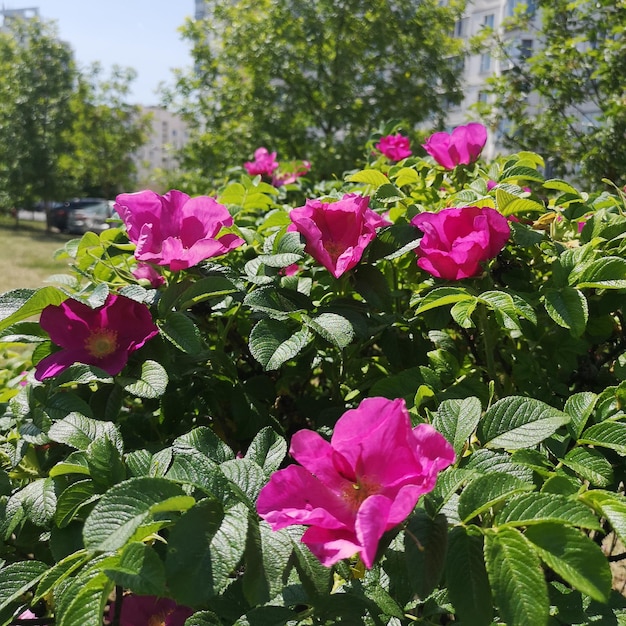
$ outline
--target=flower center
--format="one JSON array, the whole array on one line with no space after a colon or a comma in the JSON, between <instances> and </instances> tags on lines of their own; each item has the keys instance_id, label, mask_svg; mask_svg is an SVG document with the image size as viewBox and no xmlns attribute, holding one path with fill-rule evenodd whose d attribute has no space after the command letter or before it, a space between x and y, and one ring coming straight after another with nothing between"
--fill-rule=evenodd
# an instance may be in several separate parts
<instances>
[{"instance_id":1,"label":"flower center","mask_svg":"<svg viewBox=\"0 0 626 626\"><path fill-rule=\"evenodd\" d=\"M103 328L99 328L91 331L91 332L85 342L85 349L90 355L96 358L103 358L113 353L117 348L117 333L115 330Z\"/></svg>"},{"instance_id":2,"label":"flower center","mask_svg":"<svg viewBox=\"0 0 626 626\"><path fill-rule=\"evenodd\" d=\"M324 247L334 262L335 262L340 255L345 251L345 246L341 243L330 240L325 242L324 243Z\"/></svg>"},{"instance_id":3,"label":"flower center","mask_svg":"<svg viewBox=\"0 0 626 626\"><path fill-rule=\"evenodd\" d=\"M369 481L366 479L359 479L344 490L343 498L354 511L358 510L363 501L369 496L376 493L380 490L380 485Z\"/></svg>"},{"instance_id":4,"label":"flower center","mask_svg":"<svg viewBox=\"0 0 626 626\"><path fill-rule=\"evenodd\" d=\"M163 611L159 613L151 615L148 621L147 626L166 626L166 622L167 618L173 611Z\"/></svg>"}]
</instances>

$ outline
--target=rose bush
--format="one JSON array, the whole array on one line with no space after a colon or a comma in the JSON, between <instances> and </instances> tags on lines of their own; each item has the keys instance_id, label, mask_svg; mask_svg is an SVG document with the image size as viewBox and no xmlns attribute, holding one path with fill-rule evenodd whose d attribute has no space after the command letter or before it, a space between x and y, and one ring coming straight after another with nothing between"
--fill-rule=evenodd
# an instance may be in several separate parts
<instances>
[{"instance_id":1,"label":"rose bush","mask_svg":"<svg viewBox=\"0 0 626 626\"><path fill-rule=\"evenodd\" d=\"M194 626L260 626L449 624L543 626L624 622L623 570L626 535L625 458L626 454L625 203L622 191L607 184L584 192L564 180L546 177L543 157L525 151L486 163L478 158L484 138L472 128L449 135L441 164L415 154L396 162L379 154L365 167L322 181L306 176L281 186L245 170L215 186L208 197L190 198L182 192L121 194L113 227L68 242L59 254L68 260L68 272L38 289L19 289L0 295L0 335L4 368L0 372L0 626L9 624L28 611L57 626L120 625L129 619ZM390 126L367 142L366 158L379 137L396 133Z\"/></svg>"},{"instance_id":2,"label":"rose bush","mask_svg":"<svg viewBox=\"0 0 626 626\"><path fill-rule=\"evenodd\" d=\"M441 166L449 170L453 169L458 165L468 165L476 161L484 148L487 138L487 129L480 123L470 123L463 126L456 127L451 133L443 132L438 132L431 135L423 146L426 151Z\"/></svg>"}]
</instances>

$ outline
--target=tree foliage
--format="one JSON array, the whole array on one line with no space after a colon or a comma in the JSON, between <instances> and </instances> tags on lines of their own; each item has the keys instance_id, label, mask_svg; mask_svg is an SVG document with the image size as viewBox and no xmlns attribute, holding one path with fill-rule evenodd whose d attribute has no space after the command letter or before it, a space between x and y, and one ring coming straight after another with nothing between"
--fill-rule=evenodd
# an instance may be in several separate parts
<instances>
[{"instance_id":1,"label":"tree foliage","mask_svg":"<svg viewBox=\"0 0 626 626\"><path fill-rule=\"evenodd\" d=\"M622 185L626 182L626 146L624 139L626 128L626 111L623 98L623 80L626 64L622 35L626 25L626 7L624 3L605 0L591 2L587 0L538 0L536 13L522 11L511 20L503 38L497 46L503 56L505 72L490 81L490 92L495 96L495 104L482 107L491 117L494 127L500 124L508 148L532 150L551 155L548 164L556 175L573 175L591 181L606 177ZM526 36L534 39L534 54L526 60L518 45Z\"/></svg>"},{"instance_id":2,"label":"tree foliage","mask_svg":"<svg viewBox=\"0 0 626 626\"><path fill-rule=\"evenodd\" d=\"M220 0L212 4L212 14L204 20L187 24L184 35L192 43L193 71L180 75L174 96L181 102L181 109L195 129L195 135L187 151L187 167L200 167L206 173L224 169L225 163L233 163L265 143L281 157L310 159L318 177L344 170L362 155L362 147L371 129L390 119L404 120L407 130L430 117L442 121L445 102L459 100L458 66L453 57L459 53L459 43L449 36L460 7L455 3L445 7L433 0L401 2L396 1L322 0L312 3L305 0L243 0L236 3Z\"/></svg>"},{"instance_id":3,"label":"tree foliage","mask_svg":"<svg viewBox=\"0 0 626 626\"><path fill-rule=\"evenodd\" d=\"M112 198L118 193L133 188L136 170L132 155L145 141L145 136L149 123L148 116L142 115L138 106L128 104L126 99L132 82L137 74L133 69L114 66L109 77L102 77L102 66L95 64L79 76L77 88L71 99L73 118L72 126L68 129L67 139L71 149L62 161L61 165L64 175L72 181L75 189L90 195Z\"/></svg>"},{"instance_id":4,"label":"tree foliage","mask_svg":"<svg viewBox=\"0 0 626 626\"><path fill-rule=\"evenodd\" d=\"M59 156L67 149L66 130L71 122L70 100L74 88L76 73L72 52L67 44L59 40L56 28L51 24L35 20L11 20L8 24L8 32L0 34L0 197L4 206L22 206L31 204L38 199L50 200L62 192L63 180L58 175Z\"/></svg>"}]
</instances>

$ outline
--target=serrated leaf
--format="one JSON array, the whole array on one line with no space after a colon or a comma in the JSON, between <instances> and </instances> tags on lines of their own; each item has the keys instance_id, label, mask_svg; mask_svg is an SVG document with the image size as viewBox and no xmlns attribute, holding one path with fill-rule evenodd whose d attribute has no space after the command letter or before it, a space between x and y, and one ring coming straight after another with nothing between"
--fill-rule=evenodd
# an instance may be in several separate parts
<instances>
[{"instance_id":1,"label":"serrated leaf","mask_svg":"<svg viewBox=\"0 0 626 626\"><path fill-rule=\"evenodd\" d=\"M96 495L94 483L91 479L77 481L68 486L60 495L57 500L56 509L54 515L54 521L59 528L63 528L69 524L76 516L81 508L99 499L100 495Z\"/></svg>"},{"instance_id":2,"label":"serrated leaf","mask_svg":"<svg viewBox=\"0 0 626 626\"><path fill-rule=\"evenodd\" d=\"M395 185L388 182L381 185L376 191L374 195L375 199L383 204L393 204L403 199L406 195Z\"/></svg>"},{"instance_id":3,"label":"serrated leaf","mask_svg":"<svg viewBox=\"0 0 626 626\"><path fill-rule=\"evenodd\" d=\"M482 411L479 399L475 397L470 397L462 400L460 399L446 400L441 403L434 418L432 423L435 429L441 433L453 447L457 456L460 455L470 436L475 430L480 420Z\"/></svg>"},{"instance_id":4,"label":"serrated leaf","mask_svg":"<svg viewBox=\"0 0 626 626\"><path fill-rule=\"evenodd\" d=\"M57 621L58 626L100 626L102 623L102 617L109 595L113 588L113 584L103 573L89 581L89 583L76 590L76 592Z\"/></svg>"},{"instance_id":5,"label":"serrated leaf","mask_svg":"<svg viewBox=\"0 0 626 626\"><path fill-rule=\"evenodd\" d=\"M48 570L48 565L42 562L33 560L25 560L7 565L0 570L0 610L5 608L36 584Z\"/></svg>"},{"instance_id":6,"label":"serrated leaf","mask_svg":"<svg viewBox=\"0 0 626 626\"><path fill-rule=\"evenodd\" d=\"M514 462L511 455L506 453L492 451L481 447L473 452L464 466L465 469L484 474L495 472L509 474L529 483L533 482L533 470L525 464Z\"/></svg>"},{"instance_id":7,"label":"serrated leaf","mask_svg":"<svg viewBox=\"0 0 626 626\"><path fill-rule=\"evenodd\" d=\"M335 313L323 313L313 318L304 318L305 325L337 348L342 349L349 345L352 341L354 337L354 330L349 320L342 316Z\"/></svg>"},{"instance_id":8,"label":"serrated leaf","mask_svg":"<svg viewBox=\"0 0 626 626\"><path fill-rule=\"evenodd\" d=\"M187 288L181 290L171 302L171 306L180 311L186 310L199 303L209 299L222 298L239 292L239 290L233 282L224 276L209 276L194 282L191 286L183 285ZM160 311L161 315L166 316L170 311Z\"/></svg>"},{"instance_id":9,"label":"serrated leaf","mask_svg":"<svg viewBox=\"0 0 626 626\"><path fill-rule=\"evenodd\" d=\"M579 192L569 183L561 179L552 178L547 180L543 182L543 187L547 189L553 189L558 191L565 192L573 194L580 196Z\"/></svg>"},{"instance_id":10,"label":"serrated leaf","mask_svg":"<svg viewBox=\"0 0 626 626\"><path fill-rule=\"evenodd\" d=\"M608 448L614 450L622 456L626 456L626 422L606 421L593 425L586 429L579 438L578 443L583 443Z\"/></svg>"},{"instance_id":11,"label":"serrated leaf","mask_svg":"<svg viewBox=\"0 0 626 626\"><path fill-rule=\"evenodd\" d=\"M605 487L612 483L614 478L613 468L610 462L597 450L591 448L581 447L576 447L569 451L561 461L567 467L568 467L592 485L599 487Z\"/></svg>"},{"instance_id":12,"label":"serrated leaf","mask_svg":"<svg viewBox=\"0 0 626 626\"><path fill-rule=\"evenodd\" d=\"M546 583L538 556L532 549L530 544L517 530L505 528L487 535L485 539L485 560L493 595L503 621L512 626L547 626L549 613L549 602Z\"/></svg>"},{"instance_id":13,"label":"serrated leaf","mask_svg":"<svg viewBox=\"0 0 626 626\"><path fill-rule=\"evenodd\" d=\"M269 427L265 427L258 432L251 443L246 453L245 458L256 463L265 471L267 476L279 468L287 453L288 448L286 440Z\"/></svg>"},{"instance_id":14,"label":"serrated leaf","mask_svg":"<svg viewBox=\"0 0 626 626\"><path fill-rule=\"evenodd\" d=\"M577 289L567 287L559 289L547 289L544 293L544 305L546 310L552 319L562 327L570 329L575 337L579 337L585 330L588 319L588 307L587 300L583 293Z\"/></svg>"},{"instance_id":15,"label":"serrated leaf","mask_svg":"<svg viewBox=\"0 0 626 626\"><path fill-rule=\"evenodd\" d=\"M534 446L552 435L562 426L570 421L570 416L536 399L517 396L509 396L498 401L486 411L480 426L479 436L487 448L501 448L511 450Z\"/></svg>"},{"instance_id":16,"label":"serrated leaf","mask_svg":"<svg viewBox=\"0 0 626 626\"><path fill-rule=\"evenodd\" d=\"M462 521L467 522L501 502L521 492L534 490L534 486L509 474L492 472L474 479L464 490L459 497L458 512Z\"/></svg>"},{"instance_id":17,"label":"serrated leaf","mask_svg":"<svg viewBox=\"0 0 626 626\"><path fill-rule=\"evenodd\" d=\"M202 350L202 342L199 330L192 320L185 314L177 312L171 312L163 322L159 323L159 327L161 334L180 350L189 354L196 354Z\"/></svg>"},{"instance_id":18,"label":"serrated leaf","mask_svg":"<svg viewBox=\"0 0 626 626\"><path fill-rule=\"evenodd\" d=\"M220 469L227 479L237 490L242 497L242 499L251 510L255 511L255 503L261 489L266 482L265 472L260 466L246 458L227 461L220 465Z\"/></svg>"},{"instance_id":19,"label":"serrated leaf","mask_svg":"<svg viewBox=\"0 0 626 626\"><path fill-rule=\"evenodd\" d=\"M15 323L26 319L32 316L37 315L47 306L60 304L68 298L63 292L55 287L47 286L40 289L18 289L10 291L0 295L0 332Z\"/></svg>"},{"instance_id":20,"label":"serrated leaf","mask_svg":"<svg viewBox=\"0 0 626 626\"><path fill-rule=\"evenodd\" d=\"M571 416L571 421L567 426L568 430L574 439L578 439L592 413L598 398L597 394L590 392L580 392L569 397L564 406L564 412Z\"/></svg>"},{"instance_id":21,"label":"serrated leaf","mask_svg":"<svg viewBox=\"0 0 626 626\"><path fill-rule=\"evenodd\" d=\"M164 367L156 361L146 360L142 365L140 379L134 380L130 380L126 378L118 380L122 384L125 390L134 395L141 398L159 398L164 394L168 383L168 378L167 373Z\"/></svg>"},{"instance_id":22,"label":"serrated leaf","mask_svg":"<svg viewBox=\"0 0 626 626\"><path fill-rule=\"evenodd\" d=\"M186 453L193 451L197 451L215 463L221 463L227 460L234 459L235 455L231 448L214 433L210 428L202 426L193 429L177 438L173 441L172 446L176 451L180 451Z\"/></svg>"},{"instance_id":23,"label":"serrated leaf","mask_svg":"<svg viewBox=\"0 0 626 626\"><path fill-rule=\"evenodd\" d=\"M210 598L222 592L229 583L229 576L239 561L243 552L247 527L247 510L242 504L232 508L225 515L219 503L209 499L204 499L184 514L170 532L166 562L166 574L169 587L177 601L182 604L195 605L204 603ZM198 539L190 543L188 537L194 537Z\"/></svg>"},{"instance_id":24,"label":"serrated leaf","mask_svg":"<svg viewBox=\"0 0 626 626\"><path fill-rule=\"evenodd\" d=\"M278 320L287 320L293 313L300 312L305 312L311 308L311 300L305 295L295 290L280 288L272 285L270 286L262 286L248 293L244 299L244 304L249 307L254 311L264 313L273 319Z\"/></svg>"},{"instance_id":25,"label":"serrated leaf","mask_svg":"<svg viewBox=\"0 0 626 626\"><path fill-rule=\"evenodd\" d=\"M365 170L362 170L346 177L346 182L352 182L365 183L377 188L382 185L386 184L390 181L382 172L372 169Z\"/></svg>"},{"instance_id":26,"label":"serrated leaf","mask_svg":"<svg viewBox=\"0 0 626 626\"><path fill-rule=\"evenodd\" d=\"M48 569L41 579L34 594L32 604L36 603L75 571L86 563L90 557L87 551L83 550L79 550L63 559Z\"/></svg>"},{"instance_id":27,"label":"serrated leaf","mask_svg":"<svg viewBox=\"0 0 626 626\"><path fill-rule=\"evenodd\" d=\"M15 500L21 504L29 520L37 526L45 527L54 515L57 503L56 487L52 478L37 479L26 485L23 489L12 496L11 501Z\"/></svg>"},{"instance_id":28,"label":"serrated leaf","mask_svg":"<svg viewBox=\"0 0 626 626\"><path fill-rule=\"evenodd\" d=\"M607 560L600 547L588 537L574 528L551 522L546 522L529 527L525 533L526 539L532 543L540 557L549 567L574 588L587 595L599 602L607 602L611 590L612 574Z\"/></svg>"},{"instance_id":29,"label":"serrated leaf","mask_svg":"<svg viewBox=\"0 0 626 626\"><path fill-rule=\"evenodd\" d=\"M86 519L83 531L85 547L92 550L111 551L121 548L144 522L148 521L154 511L179 511L186 510L194 504L194 498L185 495L181 487L164 478L156 477L140 477L130 479L114 486L104 494Z\"/></svg>"},{"instance_id":30,"label":"serrated leaf","mask_svg":"<svg viewBox=\"0 0 626 626\"><path fill-rule=\"evenodd\" d=\"M305 328L293 332L289 325L272 319L259 320L250 333L249 346L251 354L262 366L267 371L278 369L283 364L297 355L309 342L311 337L309 329Z\"/></svg>"},{"instance_id":31,"label":"serrated leaf","mask_svg":"<svg viewBox=\"0 0 626 626\"><path fill-rule=\"evenodd\" d=\"M532 212L539 212L543 213L546 207L542 204L529 198L522 198L500 188L496 188L496 201L498 209L504 216L514 215L519 213Z\"/></svg>"},{"instance_id":32,"label":"serrated leaf","mask_svg":"<svg viewBox=\"0 0 626 626\"><path fill-rule=\"evenodd\" d=\"M411 302L412 307L417 303L416 315L438 307L444 306L466 300L475 300L475 297L470 294L463 288L451 287L440 287L429 292L425 297L421 298L416 302Z\"/></svg>"},{"instance_id":33,"label":"serrated leaf","mask_svg":"<svg viewBox=\"0 0 626 626\"><path fill-rule=\"evenodd\" d=\"M472 536L467 534L467 530L461 526L457 526L450 531L448 540L449 546L446 559L446 580L450 599L455 609L455 613L462 622L476 626L490 626L492 622L493 608L493 601L483 555L483 538L479 536Z\"/></svg>"},{"instance_id":34,"label":"serrated leaf","mask_svg":"<svg viewBox=\"0 0 626 626\"><path fill-rule=\"evenodd\" d=\"M83 415L72 413L65 418L54 423L48 431L48 436L50 440L58 443L62 443L78 450L86 450L90 444L98 438L106 436L113 441L120 452L122 452L123 443L117 427L112 422L104 422L89 418Z\"/></svg>"},{"instance_id":35,"label":"serrated leaf","mask_svg":"<svg viewBox=\"0 0 626 626\"><path fill-rule=\"evenodd\" d=\"M427 515L424 510L419 509L410 518L405 530L404 544L406 561L410 585L419 598L424 599L436 588L441 578L444 568L447 548L448 524L446 517L441 514L436 515L434 519Z\"/></svg>"},{"instance_id":36,"label":"serrated leaf","mask_svg":"<svg viewBox=\"0 0 626 626\"><path fill-rule=\"evenodd\" d=\"M222 621L213 612L209 611L197 611L185 621L185 626L224 626Z\"/></svg>"},{"instance_id":37,"label":"serrated leaf","mask_svg":"<svg viewBox=\"0 0 626 626\"><path fill-rule=\"evenodd\" d=\"M138 542L127 544L119 557L119 561L115 566L104 568L104 573L118 585L131 590L135 593L141 595L151 595L162 596L165 588L165 570L163 562L152 547Z\"/></svg>"},{"instance_id":38,"label":"serrated leaf","mask_svg":"<svg viewBox=\"0 0 626 626\"><path fill-rule=\"evenodd\" d=\"M543 183L544 181L542 174L532 167L517 165L512 166L504 171L498 182L501 183L508 182L514 180L521 180L538 182Z\"/></svg>"},{"instance_id":39,"label":"serrated leaf","mask_svg":"<svg viewBox=\"0 0 626 626\"><path fill-rule=\"evenodd\" d=\"M606 518L617 535L623 543L626 543L626 499L620 495L606 491L597 489L584 492L579 496L580 500L589 506L593 507L599 515Z\"/></svg>"},{"instance_id":40,"label":"serrated leaf","mask_svg":"<svg viewBox=\"0 0 626 626\"><path fill-rule=\"evenodd\" d=\"M561 494L532 492L517 495L506 502L496 518L496 526L525 526L547 522L555 522L595 530L601 529L598 519L588 507L575 500Z\"/></svg>"},{"instance_id":41,"label":"serrated leaf","mask_svg":"<svg viewBox=\"0 0 626 626\"><path fill-rule=\"evenodd\" d=\"M419 182L419 176L416 170L412 168L402 167L396 174L393 180L398 187L401 187L408 184L413 184Z\"/></svg>"},{"instance_id":42,"label":"serrated leaf","mask_svg":"<svg viewBox=\"0 0 626 626\"><path fill-rule=\"evenodd\" d=\"M572 272L569 277L570 285L580 288L588 288L621 289L626 288L626 260L620 257L608 256L596 260L588 265L580 272Z\"/></svg>"}]
</instances>

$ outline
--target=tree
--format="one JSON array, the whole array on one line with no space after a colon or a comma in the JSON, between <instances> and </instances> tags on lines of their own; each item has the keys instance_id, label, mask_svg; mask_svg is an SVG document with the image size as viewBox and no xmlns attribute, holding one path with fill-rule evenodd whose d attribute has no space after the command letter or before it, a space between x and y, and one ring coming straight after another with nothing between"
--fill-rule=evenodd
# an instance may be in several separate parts
<instances>
[{"instance_id":1,"label":"tree","mask_svg":"<svg viewBox=\"0 0 626 626\"><path fill-rule=\"evenodd\" d=\"M148 116L141 114L140 107L126 103L130 85L137 74L133 69L114 66L109 78L102 77L102 67L96 63L91 66L88 71L79 76L77 88L71 100L73 120L66 137L71 149L62 159L61 165L64 175L71 181L76 193L112 198L118 192L134 188L136 168L132 155L145 141L149 122Z\"/></svg>"},{"instance_id":2,"label":"tree","mask_svg":"<svg viewBox=\"0 0 626 626\"><path fill-rule=\"evenodd\" d=\"M506 147L536 151L549 157L548 162L552 174L597 181L605 176L621 185L626 184L626 108L624 104L624 76L626 72L626 54L623 46L622 35L626 26L626 6L613 0L537 0L537 15L522 10L511 21L498 47L509 69L491 80L489 90L494 97L494 104L481 106L493 125L503 128ZM538 45L531 57L519 50L520 33L528 33Z\"/></svg>"},{"instance_id":3,"label":"tree","mask_svg":"<svg viewBox=\"0 0 626 626\"><path fill-rule=\"evenodd\" d=\"M279 151L279 158L310 159L319 177L343 170L362 155L362 146L372 130L391 119L401 120L409 131L429 118L435 125L443 123L445 105L461 98L458 84L460 43L449 36L460 10L460 5L441 6L434 0L319 0L313 3L308 0L218 0L212 3L212 17L185 25L184 36L192 42L193 71L179 75L174 97L195 132L186 152L186 165L214 173L249 157L260 144Z\"/></svg>"},{"instance_id":4,"label":"tree","mask_svg":"<svg viewBox=\"0 0 626 626\"><path fill-rule=\"evenodd\" d=\"M62 196L64 180L59 175L59 157L67 150L67 130L72 120L70 101L76 77L73 57L70 47L59 39L54 25L37 20L16 20L8 21L8 32L0 34L0 204L5 207L28 206L38 199L48 201Z\"/></svg>"}]
</instances>

